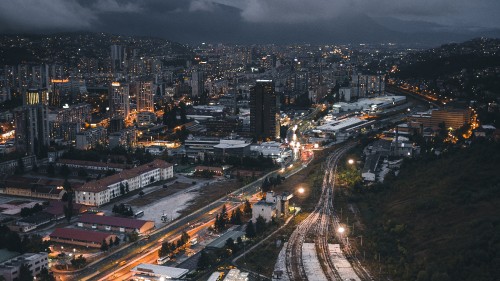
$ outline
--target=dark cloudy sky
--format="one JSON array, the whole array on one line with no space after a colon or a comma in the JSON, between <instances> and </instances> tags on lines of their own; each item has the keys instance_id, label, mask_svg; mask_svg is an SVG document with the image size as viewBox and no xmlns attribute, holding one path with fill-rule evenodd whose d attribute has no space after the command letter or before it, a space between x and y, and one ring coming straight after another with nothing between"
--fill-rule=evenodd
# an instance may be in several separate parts
<instances>
[{"instance_id":1,"label":"dark cloudy sky","mask_svg":"<svg viewBox=\"0 0 500 281\"><path fill-rule=\"evenodd\" d=\"M0 5L0 32L44 33L62 31L98 31L122 34L158 36L182 42L194 43L203 41L218 42L264 42L268 43L297 42L371 42L406 41L404 42L460 40L478 36L500 36L500 0L1 0Z\"/></svg>"}]
</instances>

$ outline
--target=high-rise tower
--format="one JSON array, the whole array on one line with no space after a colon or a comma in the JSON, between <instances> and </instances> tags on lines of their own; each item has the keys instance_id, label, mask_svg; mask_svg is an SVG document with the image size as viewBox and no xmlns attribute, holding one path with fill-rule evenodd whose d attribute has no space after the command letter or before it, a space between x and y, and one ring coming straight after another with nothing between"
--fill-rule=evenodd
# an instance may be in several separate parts
<instances>
[{"instance_id":1,"label":"high-rise tower","mask_svg":"<svg viewBox=\"0 0 500 281\"><path fill-rule=\"evenodd\" d=\"M129 90L129 85L124 83L116 82L112 82L109 88L109 106L110 118L116 118L127 119L129 115L130 111Z\"/></svg>"},{"instance_id":2,"label":"high-rise tower","mask_svg":"<svg viewBox=\"0 0 500 281\"><path fill-rule=\"evenodd\" d=\"M251 132L257 140L264 140L269 139L273 140L279 137L279 114L278 99L274 89L274 84L272 80L257 80L256 84L250 91L250 130Z\"/></svg>"}]
</instances>

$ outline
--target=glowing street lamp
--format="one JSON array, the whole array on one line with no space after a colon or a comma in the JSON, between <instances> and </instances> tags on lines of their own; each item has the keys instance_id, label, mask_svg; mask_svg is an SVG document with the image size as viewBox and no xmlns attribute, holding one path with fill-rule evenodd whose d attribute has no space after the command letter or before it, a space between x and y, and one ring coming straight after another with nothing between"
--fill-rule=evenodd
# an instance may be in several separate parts
<instances>
[{"instance_id":1,"label":"glowing street lamp","mask_svg":"<svg viewBox=\"0 0 500 281\"><path fill-rule=\"evenodd\" d=\"M349 159L348 162L348 164L352 165L353 163L354 165L354 160L353 159Z\"/></svg>"},{"instance_id":2,"label":"glowing street lamp","mask_svg":"<svg viewBox=\"0 0 500 281\"><path fill-rule=\"evenodd\" d=\"M302 187L298 189L298 191L301 195L302 194L305 192L304 187L303 189Z\"/></svg>"},{"instance_id":3,"label":"glowing street lamp","mask_svg":"<svg viewBox=\"0 0 500 281\"><path fill-rule=\"evenodd\" d=\"M337 231L341 234L343 234L345 232L345 228L343 227L339 227Z\"/></svg>"}]
</instances>

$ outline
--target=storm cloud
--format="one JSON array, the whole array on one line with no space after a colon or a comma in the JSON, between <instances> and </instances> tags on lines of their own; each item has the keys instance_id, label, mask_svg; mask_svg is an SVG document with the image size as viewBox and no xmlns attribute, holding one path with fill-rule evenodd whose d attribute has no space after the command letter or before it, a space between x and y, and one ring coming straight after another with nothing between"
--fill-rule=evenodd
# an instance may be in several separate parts
<instances>
[{"instance_id":1,"label":"storm cloud","mask_svg":"<svg viewBox=\"0 0 500 281\"><path fill-rule=\"evenodd\" d=\"M500 27L500 19L497 15L500 10L500 0L478 0L474 1L456 0L265 0L43 0L6 0L0 2L0 32L30 32L39 33L59 31L100 31L114 33L138 35L153 35L186 42L193 42L205 40L229 42L249 42L253 40L270 42L274 40L286 42L338 40L342 41L355 40L361 41L375 39L390 40L391 35L395 38L418 38L418 36L406 36L408 32L420 33L434 32L433 36L440 37L443 30L471 36L496 33Z\"/></svg>"}]
</instances>

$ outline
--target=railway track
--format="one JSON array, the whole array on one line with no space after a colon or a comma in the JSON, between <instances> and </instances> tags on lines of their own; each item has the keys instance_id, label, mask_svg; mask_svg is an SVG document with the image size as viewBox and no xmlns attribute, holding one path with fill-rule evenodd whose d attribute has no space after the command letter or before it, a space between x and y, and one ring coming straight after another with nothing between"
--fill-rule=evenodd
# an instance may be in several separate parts
<instances>
[{"instance_id":1,"label":"railway track","mask_svg":"<svg viewBox=\"0 0 500 281\"><path fill-rule=\"evenodd\" d=\"M333 219L333 204L336 167L341 156L355 145L354 143L348 143L331 154L323 166L325 173L323 178L321 194L313 212L304 220L299 225L292 234L289 239L286 250L286 259L285 261L287 273L290 280L308 280L304 268L302 257L302 246L308 233L313 235L318 257L322 265L323 271L327 279L332 281L341 279L337 271L329 254L328 239Z\"/></svg>"}]
</instances>

